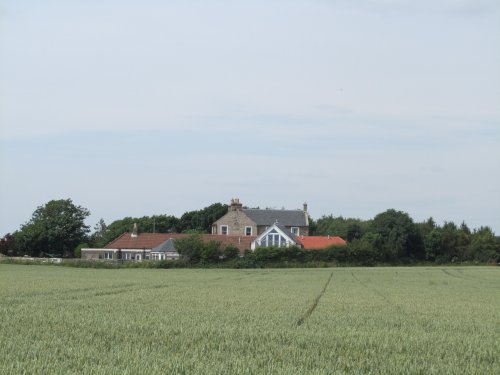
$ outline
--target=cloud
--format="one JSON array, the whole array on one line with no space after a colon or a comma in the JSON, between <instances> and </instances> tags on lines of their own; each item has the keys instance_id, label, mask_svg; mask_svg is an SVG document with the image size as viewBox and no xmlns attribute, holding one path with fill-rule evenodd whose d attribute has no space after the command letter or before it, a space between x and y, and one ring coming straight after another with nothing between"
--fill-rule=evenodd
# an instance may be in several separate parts
<instances>
[{"instance_id":1,"label":"cloud","mask_svg":"<svg viewBox=\"0 0 500 375\"><path fill-rule=\"evenodd\" d=\"M472 225L492 223L499 231L497 190L500 182L492 172L500 162L499 150L500 54L493 46L499 44L497 1L432 1L236 2L124 2L45 2L31 3L7 1L3 3L0 69L0 173L10 183L1 185L1 228L10 231L28 218L34 208L50 199L71 197L108 221L128 215L168 212L178 214L238 195L251 205L296 207L308 199L313 215L341 213L347 216L370 217L391 206L422 216L439 215L450 220L465 220Z\"/></svg>"},{"instance_id":2,"label":"cloud","mask_svg":"<svg viewBox=\"0 0 500 375\"><path fill-rule=\"evenodd\" d=\"M0 121L4 124L0 136L5 138L93 130L198 128L203 125L216 127L215 120L234 116L240 122L258 122L257 116L276 116L277 122L287 117L289 121L310 117L313 122L325 115L346 115L350 113L368 115L498 115L498 53L492 52L490 46L496 40L490 22L466 24L408 13L401 17L374 17L366 12L367 5L383 7L412 7L413 2L355 2L351 13L345 14L333 5L326 8L298 1L281 11L280 5L214 3L193 5L149 3L150 7L127 3L115 10L110 2L92 6L85 3L27 7L10 4L4 28L9 37L3 45L4 57L0 63L4 75L0 77ZM451 2L437 2L444 7L451 7Z\"/></svg>"}]
</instances>

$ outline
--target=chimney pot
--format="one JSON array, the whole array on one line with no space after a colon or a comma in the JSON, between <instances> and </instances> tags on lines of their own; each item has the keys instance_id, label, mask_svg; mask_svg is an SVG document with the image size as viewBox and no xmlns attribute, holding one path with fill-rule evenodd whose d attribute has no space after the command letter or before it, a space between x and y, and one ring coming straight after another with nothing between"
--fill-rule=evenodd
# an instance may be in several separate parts
<instances>
[{"instance_id":1,"label":"chimney pot","mask_svg":"<svg viewBox=\"0 0 500 375\"><path fill-rule=\"evenodd\" d=\"M239 198L233 198L232 200L231 198L231 203L229 209L229 211L238 211L242 209L242 205L239 200Z\"/></svg>"}]
</instances>

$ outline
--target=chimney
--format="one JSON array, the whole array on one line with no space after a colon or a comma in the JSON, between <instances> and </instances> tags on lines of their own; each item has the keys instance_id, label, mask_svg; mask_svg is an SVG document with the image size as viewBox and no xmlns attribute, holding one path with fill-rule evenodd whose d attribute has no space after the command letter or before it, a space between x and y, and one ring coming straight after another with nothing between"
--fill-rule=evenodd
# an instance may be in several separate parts
<instances>
[{"instance_id":1,"label":"chimney","mask_svg":"<svg viewBox=\"0 0 500 375\"><path fill-rule=\"evenodd\" d=\"M131 235L132 238L134 238L138 236L138 234L137 223L134 223L133 228Z\"/></svg>"},{"instance_id":2,"label":"chimney","mask_svg":"<svg viewBox=\"0 0 500 375\"><path fill-rule=\"evenodd\" d=\"M232 200L231 198L231 203L229 209L229 211L238 211L242 210L243 205L240 203L239 198L233 198Z\"/></svg>"},{"instance_id":3,"label":"chimney","mask_svg":"<svg viewBox=\"0 0 500 375\"><path fill-rule=\"evenodd\" d=\"M303 204L303 211L307 213L308 211L308 206L306 202L304 203Z\"/></svg>"}]
</instances>

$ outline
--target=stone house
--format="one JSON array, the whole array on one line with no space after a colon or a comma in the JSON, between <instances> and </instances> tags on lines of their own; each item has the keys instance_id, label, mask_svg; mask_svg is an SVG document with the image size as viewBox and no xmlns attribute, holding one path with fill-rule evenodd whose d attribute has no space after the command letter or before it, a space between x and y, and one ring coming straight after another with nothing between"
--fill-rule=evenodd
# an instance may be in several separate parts
<instances>
[{"instance_id":1,"label":"stone house","mask_svg":"<svg viewBox=\"0 0 500 375\"><path fill-rule=\"evenodd\" d=\"M212 241L219 242L222 247L235 246L242 256L245 251L259 247L276 246L283 247L296 246L306 249L317 249L324 248L337 244L345 244L344 240L339 237L309 236L309 220L306 203L302 210L252 209L244 208L238 199L232 199L228 211L224 216L213 223L212 228L212 234L200 234L202 241L207 242ZM125 260L133 260L137 261L152 260L179 259L179 254L175 248L175 240L189 236L189 234L171 233L138 233L136 224L131 234L127 231L101 249L83 248L81 255L82 259Z\"/></svg>"},{"instance_id":2,"label":"stone house","mask_svg":"<svg viewBox=\"0 0 500 375\"><path fill-rule=\"evenodd\" d=\"M278 224L290 232L297 236L309 234L309 219L307 209L307 204L304 204L303 210L267 209L256 209L244 208L237 198L231 200L228 213L212 224L212 234L218 235L258 236L274 224Z\"/></svg>"}]
</instances>

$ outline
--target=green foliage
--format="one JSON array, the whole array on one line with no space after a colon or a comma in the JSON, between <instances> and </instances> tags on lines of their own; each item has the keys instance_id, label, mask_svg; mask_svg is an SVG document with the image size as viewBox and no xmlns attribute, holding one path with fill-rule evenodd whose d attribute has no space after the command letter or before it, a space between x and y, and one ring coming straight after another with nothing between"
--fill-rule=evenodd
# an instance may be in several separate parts
<instances>
[{"instance_id":1,"label":"green foliage","mask_svg":"<svg viewBox=\"0 0 500 375\"><path fill-rule=\"evenodd\" d=\"M223 248L217 243L204 243L199 236L188 239L177 240L176 245L180 250L182 261L176 264L193 266L252 267L283 266L278 263L283 263L287 266L310 266L326 264L355 264L359 265L394 264L423 261L440 263L461 262L497 262L500 258L500 240L487 226L471 231L464 222L459 226L452 222L445 222L441 227L431 218L421 223L414 223L407 213L391 209L375 216L373 220L363 221L359 219L325 216L316 221L309 217L310 233L316 235L338 235L348 241L348 246L310 251L293 248L277 248L259 249L240 258L238 249L233 247ZM88 210L74 205L70 199L49 202L44 206L38 207L31 220L14 233L5 235L0 241L0 253L12 256L26 255L37 256L48 254L52 255L77 256L83 246L102 247L124 233L130 232L136 223L140 232L153 232L162 233L179 232L197 234L210 232L213 223L227 212L227 205L216 203L201 210L187 212L179 219L170 215L156 215L137 218L127 217L115 221L108 225L101 219L90 236L86 235L90 229L83 222L89 214ZM174 267L167 261L165 267ZM148 263L147 267L157 267Z\"/></svg>"},{"instance_id":2,"label":"green foliage","mask_svg":"<svg viewBox=\"0 0 500 375\"><path fill-rule=\"evenodd\" d=\"M317 222L312 218L308 215L309 227L309 235L311 235L312 236L317 234Z\"/></svg>"},{"instance_id":3,"label":"green foliage","mask_svg":"<svg viewBox=\"0 0 500 375\"><path fill-rule=\"evenodd\" d=\"M106 245L105 238L104 238L106 234L107 230L107 226L104 220L104 219L101 218L98 223L94 226L94 232L89 236L88 243L91 245L88 247L95 247L99 248L104 246Z\"/></svg>"},{"instance_id":4,"label":"green foliage","mask_svg":"<svg viewBox=\"0 0 500 375\"><path fill-rule=\"evenodd\" d=\"M228 212L228 207L226 204L216 203L211 205L200 210L192 211L184 213L179 220L177 228L177 232L184 232L187 230L194 230L198 231L202 233L210 233L211 231L212 224Z\"/></svg>"},{"instance_id":5,"label":"green foliage","mask_svg":"<svg viewBox=\"0 0 500 375\"><path fill-rule=\"evenodd\" d=\"M160 233L188 233L193 234L210 233L212 223L227 213L227 205L219 203L215 203L201 210L186 212L180 219L170 215L162 215L144 216L139 218L127 217L113 222L107 227L102 219L96 226L90 240L93 247L102 247L117 238L125 232L130 232L136 223L139 232Z\"/></svg>"},{"instance_id":6,"label":"green foliage","mask_svg":"<svg viewBox=\"0 0 500 375\"><path fill-rule=\"evenodd\" d=\"M434 228L425 236L424 241L425 259L433 261L437 260L441 256L441 252L442 246L441 247L442 239L442 235L441 237L442 230L438 228Z\"/></svg>"},{"instance_id":7,"label":"green foliage","mask_svg":"<svg viewBox=\"0 0 500 375\"><path fill-rule=\"evenodd\" d=\"M380 235L380 250L387 260L411 258L421 259L423 255L423 245L417 228L408 214L398 210L390 209L375 216L370 226L370 231Z\"/></svg>"},{"instance_id":8,"label":"green foliage","mask_svg":"<svg viewBox=\"0 0 500 375\"><path fill-rule=\"evenodd\" d=\"M348 241L349 242L355 239L360 239L369 226L369 222L363 221L359 219L345 218L341 216L337 217L329 216L324 216L315 222L315 235L326 235L339 236Z\"/></svg>"},{"instance_id":9,"label":"green foliage","mask_svg":"<svg viewBox=\"0 0 500 375\"><path fill-rule=\"evenodd\" d=\"M480 262L500 262L500 238L495 237L490 227L482 227L473 232L470 237L470 243L465 250L463 258L467 260L476 260Z\"/></svg>"},{"instance_id":10,"label":"green foliage","mask_svg":"<svg viewBox=\"0 0 500 375\"><path fill-rule=\"evenodd\" d=\"M4 236L4 237L0 239L0 254L9 255L17 255L16 252L15 236L9 233Z\"/></svg>"},{"instance_id":11,"label":"green foliage","mask_svg":"<svg viewBox=\"0 0 500 375\"><path fill-rule=\"evenodd\" d=\"M202 244L204 245L201 247L200 256L200 261L203 263L211 263L219 261L222 256L221 246L220 242L214 241L210 241Z\"/></svg>"},{"instance_id":12,"label":"green foliage","mask_svg":"<svg viewBox=\"0 0 500 375\"><path fill-rule=\"evenodd\" d=\"M178 252L183 260L193 263L199 262L202 258L202 254L204 251L205 244L204 243L199 235L192 235L188 237L180 238L175 240L175 247Z\"/></svg>"},{"instance_id":13,"label":"green foliage","mask_svg":"<svg viewBox=\"0 0 500 375\"><path fill-rule=\"evenodd\" d=\"M235 259L239 257L239 252L238 248L235 247L230 245L225 247L222 253L224 259L228 260Z\"/></svg>"},{"instance_id":14,"label":"green foliage","mask_svg":"<svg viewBox=\"0 0 500 375\"><path fill-rule=\"evenodd\" d=\"M90 228L84 222L86 218L91 213L85 208L74 205L70 198L65 200L53 200L37 208L33 214L31 220L22 226L20 230L14 234L17 249L21 254L25 254L33 256L39 256L42 252L50 254L71 257L76 246L84 240Z\"/></svg>"},{"instance_id":15,"label":"green foliage","mask_svg":"<svg viewBox=\"0 0 500 375\"><path fill-rule=\"evenodd\" d=\"M135 223L137 226L139 232L162 233L178 232L179 219L168 215L155 215L150 217L146 216L139 218L127 217L113 222L107 227L103 221L96 225L95 231L93 237L95 236L95 242L93 242L93 246L98 247L102 247L117 238L125 232L131 232Z\"/></svg>"},{"instance_id":16,"label":"green foliage","mask_svg":"<svg viewBox=\"0 0 500 375\"><path fill-rule=\"evenodd\" d=\"M234 259L239 256L239 252L237 248L233 246L227 246L226 248L222 249L221 243L216 241L203 242L200 236L196 234L191 235L191 236L175 240L175 248L179 253L183 261L194 265L198 263L203 264L211 264Z\"/></svg>"},{"instance_id":17,"label":"green foliage","mask_svg":"<svg viewBox=\"0 0 500 375\"><path fill-rule=\"evenodd\" d=\"M482 227L471 232L469 228L463 222L459 228L452 222L447 222L441 227L437 226L424 236L424 241L425 255L426 259L440 263L474 261L483 263L487 262L492 263L496 262L500 257L500 242L489 227Z\"/></svg>"},{"instance_id":18,"label":"green foliage","mask_svg":"<svg viewBox=\"0 0 500 375\"><path fill-rule=\"evenodd\" d=\"M88 248L90 247L88 243L81 243L75 248L74 252L74 256L77 258L81 258L81 249L84 248Z\"/></svg>"},{"instance_id":19,"label":"green foliage","mask_svg":"<svg viewBox=\"0 0 500 375\"><path fill-rule=\"evenodd\" d=\"M348 262L366 266L371 266L383 261L384 259L382 250L380 252L381 246L381 235L376 233L368 232L361 239L357 239L353 241L349 244L350 254L343 260Z\"/></svg>"},{"instance_id":20,"label":"green foliage","mask_svg":"<svg viewBox=\"0 0 500 375\"><path fill-rule=\"evenodd\" d=\"M258 262L283 262L295 260L299 260L304 258L304 251L296 246L293 246L288 248L284 247L260 247L256 248L254 252L246 255L251 257Z\"/></svg>"}]
</instances>

